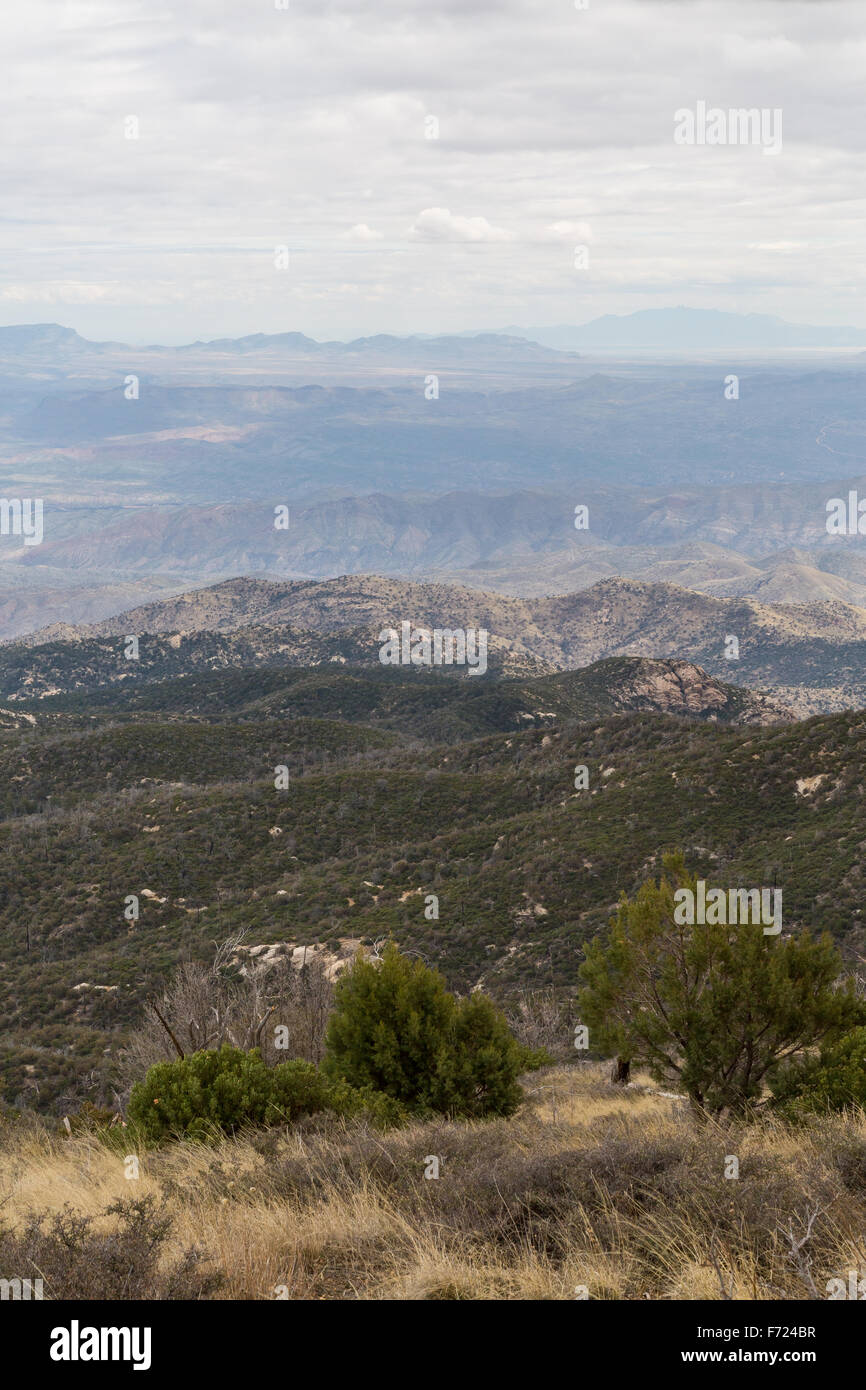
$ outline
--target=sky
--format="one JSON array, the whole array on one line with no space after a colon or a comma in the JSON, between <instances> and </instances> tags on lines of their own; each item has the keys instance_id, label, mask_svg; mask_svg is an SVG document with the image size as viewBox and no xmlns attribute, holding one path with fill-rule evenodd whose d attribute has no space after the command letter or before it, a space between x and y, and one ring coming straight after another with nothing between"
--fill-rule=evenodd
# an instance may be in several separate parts
<instances>
[{"instance_id":1,"label":"sky","mask_svg":"<svg viewBox=\"0 0 866 1390\"><path fill-rule=\"evenodd\" d=\"M200 0L154 1L29 0L4 6L0 23L5 75L0 92L0 324L59 321L92 338L171 343L256 332L301 331L319 339L416 332L434 333L585 322L602 314L679 304L776 315L802 323L866 324L866 9L860 0L672 0L474 0ZM675 114L699 104L780 112L781 149L767 153L760 143L678 144Z\"/></svg>"}]
</instances>

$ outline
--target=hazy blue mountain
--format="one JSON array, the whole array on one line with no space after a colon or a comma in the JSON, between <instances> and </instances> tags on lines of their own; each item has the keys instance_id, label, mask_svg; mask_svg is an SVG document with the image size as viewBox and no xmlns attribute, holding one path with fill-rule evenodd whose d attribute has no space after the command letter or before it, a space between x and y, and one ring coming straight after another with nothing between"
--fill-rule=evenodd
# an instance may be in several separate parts
<instances>
[{"instance_id":1,"label":"hazy blue mountain","mask_svg":"<svg viewBox=\"0 0 866 1390\"><path fill-rule=\"evenodd\" d=\"M866 329L840 326L814 326L789 323L775 316L756 314L744 314L680 307L640 310L628 315L605 315L583 325L567 326L508 328L505 333L520 333L538 342L559 350L582 349L645 349L670 350L829 348L848 348L866 345Z\"/></svg>"},{"instance_id":2,"label":"hazy blue mountain","mask_svg":"<svg viewBox=\"0 0 866 1390\"><path fill-rule=\"evenodd\" d=\"M94 344L60 324L0 328L0 454L5 496L44 499L42 543L26 547L15 534L0 535L0 637L16 636L48 623L98 620L133 602L244 573L323 578L349 573L445 578L514 595L569 594L615 575L770 603L822 600L862 605L866 596L862 537L826 535L826 502L854 490L866 497L866 398L863 354L818 370L770 356L753 367L734 349L720 361L609 358L601 372L592 361L504 334L399 337L382 333L348 343L318 342L300 333L260 334L171 348ZM779 326L780 321L682 310L598 322L647 325L684 314L703 342L718 325ZM575 506L589 506L589 530L575 530ZM277 505L291 508L289 529L273 526ZM739 398L728 399L724 381L732 370L739 378ZM427 391L431 372L438 377L439 395Z\"/></svg>"},{"instance_id":3,"label":"hazy blue mountain","mask_svg":"<svg viewBox=\"0 0 866 1390\"><path fill-rule=\"evenodd\" d=\"M715 375L681 369L629 375L605 372L563 381L530 378L517 364L500 390L471 385L456 389L444 378L436 400L425 394L426 368L434 372L441 364L430 344L417 346L426 356L398 381L389 376L363 388L336 383L290 386L235 379L222 382L149 380L146 358L119 364L111 388L55 390L7 419L0 460L14 464L29 445L38 455L34 486L44 489L44 445L62 450L86 441L87 454L75 456L74 483L94 496L129 497L130 469L141 494L137 501L168 500L223 502L285 493L287 501L331 486L355 492L472 486L484 489L598 481L633 486L739 485L774 480L811 481L861 473L866 462L866 395L863 370L742 373L738 400L725 399L723 369ZM125 398L125 372L139 370L139 399ZM67 470L61 455L48 473ZM63 478L63 495L70 498L70 479Z\"/></svg>"},{"instance_id":4,"label":"hazy blue mountain","mask_svg":"<svg viewBox=\"0 0 866 1390\"><path fill-rule=\"evenodd\" d=\"M54 323L0 326L0 357L13 357L17 355L28 358L34 356L51 361L52 357L66 358L70 355L93 353L101 353L107 350L122 349L124 345L110 342L95 342L82 337L74 329Z\"/></svg>"},{"instance_id":5,"label":"hazy blue mountain","mask_svg":"<svg viewBox=\"0 0 866 1390\"><path fill-rule=\"evenodd\" d=\"M227 356L231 357L282 356L330 360L362 358L376 362L402 364L416 363L430 371L447 362L471 362L492 360L556 362L560 357L575 357L541 345L522 336L491 333L437 336L380 334L348 341L317 341L302 333L291 331L274 334L257 333L240 337L198 341L177 347L155 344L144 346L88 340L70 328L56 323L8 326L0 328L0 358L47 361L92 355L123 354L129 358L176 357L185 363L191 357Z\"/></svg>"}]
</instances>

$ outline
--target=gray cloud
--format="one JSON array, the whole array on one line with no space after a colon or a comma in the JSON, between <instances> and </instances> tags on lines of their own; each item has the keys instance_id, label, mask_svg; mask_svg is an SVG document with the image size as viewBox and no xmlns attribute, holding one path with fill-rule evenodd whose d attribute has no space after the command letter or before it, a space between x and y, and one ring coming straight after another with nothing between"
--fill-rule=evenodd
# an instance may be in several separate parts
<instances>
[{"instance_id":1,"label":"gray cloud","mask_svg":"<svg viewBox=\"0 0 866 1390\"><path fill-rule=\"evenodd\" d=\"M224 0L163 3L31 0L1 18L6 82L0 96L0 176L5 194L0 225L0 322L58 318L93 336L176 341L217 334L295 328L326 338L379 331L454 330L523 321L572 321L660 302L687 302L827 322L865 319L861 237L866 201L864 178L866 35L857 3L739 0L728 4L593 0L584 12L560 0L447 0L434 6L414 0L289 1L289 7ZM673 142L674 112L703 100L711 106L781 108L785 143L776 159L750 147L681 147ZM588 268L575 269L572 238L591 246ZM289 270L274 267L274 247L290 247ZM124 138L129 116L138 119L138 139Z\"/></svg>"}]
</instances>

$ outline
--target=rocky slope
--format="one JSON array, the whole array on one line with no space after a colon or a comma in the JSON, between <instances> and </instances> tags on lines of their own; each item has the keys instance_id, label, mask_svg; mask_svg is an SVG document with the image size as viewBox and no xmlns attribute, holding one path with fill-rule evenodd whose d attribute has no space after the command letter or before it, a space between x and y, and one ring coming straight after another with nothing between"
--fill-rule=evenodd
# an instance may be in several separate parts
<instances>
[{"instance_id":1,"label":"rocky slope","mask_svg":"<svg viewBox=\"0 0 866 1390\"><path fill-rule=\"evenodd\" d=\"M415 584L376 576L346 576L323 582L237 579L134 609L115 618L81 628L54 627L33 635L25 642L0 648L0 693L24 695L15 675L30 670L37 692L48 665L57 673L56 689L136 677L136 668L120 661L118 640L128 635L157 634L144 643L153 658L167 661L165 675L209 665L304 664L343 660L362 665L378 663L379 631L406 621L424 627L487 629L493 667L501 674L520 675L581 668L611 656L691 660L717 679L767 691L804 714L866 705L866 609L842 603L769 604L697 593L666 584L608 578L584 591L551 598L523 599L438 583ZM81 674L95 660L104 673L97 678ZM43 649L39 656L25 655L34 645Z\"/></svg>"}]
</instances>

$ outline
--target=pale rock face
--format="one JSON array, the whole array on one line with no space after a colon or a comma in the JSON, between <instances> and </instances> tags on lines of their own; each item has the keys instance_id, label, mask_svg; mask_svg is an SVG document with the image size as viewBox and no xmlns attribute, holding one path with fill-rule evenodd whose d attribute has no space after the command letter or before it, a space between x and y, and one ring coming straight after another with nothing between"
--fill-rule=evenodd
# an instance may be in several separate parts
<instances>
[{"instance_id":1,"label":"pale rock face","mask_svg":"<svg viewBox=\"0 0 866 1390\"><path fill-rule=\"evenodd\" d=\"M620 683L617 693L622 708L637 709L643 707L659 712L712 718L726 715L729 709L730 691L725 684L689 661L646 661L637 663L634 672ZM744 707L740 716L741 723L762 724L791 720L791 713L783 705L753 691L743 691Z\"/></svg>"},{"instance_id":2,"label":"pale rock face","mask_svg":"<svg viewBox=\"0 0 866 1390\"><path fill-rule=\"evenodd\" d=\"M799 796L807 796L819 789L821 785L826 779L827 774L818 774L814 776L798 779L796 785L796 794Z\"/></svg>"},{"instance_id":3,"label":"pale rock face","mask_svg":"<svg viewBox=\"0 0 866 1390\"><path fill-rule=\"evenodd\" d=\"M358 952L365 949L358 938L338 938L338 949L318 943L302 945L287 941L249 946L239 946L232 962L238 964L242 976L266 970L280 958L288 958L293 968L298 971L306 964L319 960L324 966L327 978L334 980L351 964Z\"/></svg>"},{"instance_id":4,"label":"pale rock face","mask_svg":"<svg viewBox=\"0 0 866 1390\"><path fill-rule=\"evenodd\" d=\"M128 631L158 636L178 671L211 669L214 659L211 640L202 642L202 634L221 634L219 664L230 666L275 659L290 665L363 666L377 657L379 631L405 619L422 628L484 629L491 673L521 679L586 669L601 659L668 664L668 673L645 688L639 682L634 692L651 702L648 707L712 716L714 702L725 719L722 697L683 668L708 666L723 688L726 682L772 690L774 698L803 716L864 705L866 682L856 667L840 666L840 650L853 643L866 643L866 608L835 600L781 604L693 591L670 583L609 577L570 593L522 598L458 585L355 574L322 581L235 579L149 603L112 618L76 628L54 625L29 635L23 642L28 648L60 639L78 644L80 665L71 667L72 689L95 678L94 654ZM39 668L38 678L31 669L10 682L9 701L56 692L56 671ZM723 662L726 632L738 635L744 659ZM547 718L551 712L532 704L525 718ZM753 703L749 722L762 722ZM131 677L120 667L112 682ZM815 664L816 643L825 656Z\"/></svg>"}]
</instances>

